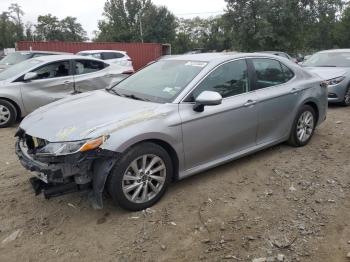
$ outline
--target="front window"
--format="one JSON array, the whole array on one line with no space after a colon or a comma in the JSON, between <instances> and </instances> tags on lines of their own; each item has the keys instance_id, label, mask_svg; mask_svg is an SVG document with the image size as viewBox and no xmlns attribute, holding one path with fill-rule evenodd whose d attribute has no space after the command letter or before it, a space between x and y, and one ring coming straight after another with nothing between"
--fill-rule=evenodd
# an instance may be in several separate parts
<instances>
[{"instance_id":1,"label":"front window","mask_svg":"<svg viewBox=\"0 0 350 262\"><path fill-rule=\"evenodd\" d=\"M154 102L163 103L172 102L184 89L203 69L207 64L207 62L174 60L163 60L154 63L126 79L113 88L119 95L131 97Z\"/></svg>"},{"instance_id":2,"label":"front window","mask_svg":"<svg viewBox=\"0 0 350 262\"><path fill-rule=\"evenodd\" d=\"M303 63L303 66L308 67L350 67L350 52L331 52L327 53L318 53L312 56Z\"/></svg>"},{"instance_id":3,"label":"front window","mask_svg":"<svg viewBox=\"0 0 350 262\"><path fill-rule=\"evenodd\" d=\"M1 66L2 65L14 65L21 62L26 60L30 58L31 58L32 54L27 52L14 52L16 53L11 53L9 54L4 58L0 61Z\"/></svg>"},{"instance_id":4,"label":"front window","mask_svg":"<svg viewBox=\"0 0 350 262\"><path fill-rule=\"evenodd\" d=\"M60 62L56 62L48 64L37 69L32 71L32 72L36 72L38 74L37 78L31 80L37 80L48 79L52 78L65 77L70 75L70 62L68 61L58 61Z\"/></svg>"},{"instance_id":5,"label":"front window","mask_svg":"<svg viewBox=\"0 0 350 262\"><path fill-rule=\"evenodd\" d=\"M12 66L5 70L1 72L0 73L0 80L4 80L12 78L22 73L26 73L28 70L41 63L42 61L35 59L30 59Z\"/></svg>"},{"instance_id":6,"label":"front window","mask_svg":"<svg viewBox=\"0 0 350 262\"><path fill-rule=\"evenodd\" d=\"M219 67L207 76L205 80L202 81L195 90L185 102L194 102L197 97L204 91L212 91L220 93L223 98L226 98L245 93L249 91L249 84L248 71L247 67L246 60L240 60L236 61L230 62Z\"/></svg>"}]
</instances>

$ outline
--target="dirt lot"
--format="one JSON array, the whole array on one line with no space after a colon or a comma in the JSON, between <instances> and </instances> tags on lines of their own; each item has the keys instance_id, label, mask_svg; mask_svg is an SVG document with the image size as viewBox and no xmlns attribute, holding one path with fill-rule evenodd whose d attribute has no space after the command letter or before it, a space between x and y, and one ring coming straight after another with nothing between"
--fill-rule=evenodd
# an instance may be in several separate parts
<instances>
[{"instance_id":1,"label":"dirt lot","mask_svg":"<svg viewBox=\"0 0 350 262\"><path fill-rule=\"evenodd\" d=\"M251 261L257 258L265 258L269 261L277 261L277 257L286 261L308 261L325 262L350 261L346 256L350 249L350 108L330 107L327 122L320 127L310 145L304 148L296 149L283 144L174 184L160 203L145 212L130 213L113 206L109 199L104 210L96 211L89 206L86 193L73 194L47 201L41 196L35 197L28 182L29 173L22 168L14 154L15 128L0 130L0 261L183 261Z\"/></svg>"}]
</instances>

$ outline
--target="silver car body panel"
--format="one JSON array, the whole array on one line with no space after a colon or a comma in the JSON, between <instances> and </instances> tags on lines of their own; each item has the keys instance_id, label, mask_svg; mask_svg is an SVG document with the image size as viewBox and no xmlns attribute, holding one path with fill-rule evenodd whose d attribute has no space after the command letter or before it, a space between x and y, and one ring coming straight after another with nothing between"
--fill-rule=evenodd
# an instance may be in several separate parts
<instances>
[{"instance_id":1,"label":"silver car body panel","mask_svg":"<svg viewBox=\"0 0 350 262\"><path fill-rule=\"evenodd\" d=\"M322 80L317 76L304 70L300 67L286 59L264 54L201 54L180 56L165 58L170 60L175 59L193 61L205 61L209 64L195 77L172 103L162 104L132 100L127 98L120 97L103 90L90 92L67 98L43 107L31 114L22 121L20 128L24 130L28 135L41 138L51 142L75 141L109 135L108 140L100 147L114 152L123 153L131 146L143 141L153 140L165 142L174 149L178 158L179 166L178 178L183 178L270 146L287 140L297 113L301 106L307 103L311 103L317 107L319 124L325 120L327 108L327 89L320 86ZM282 85L254 91L224 99L221 105L210 107L206 107L203 113L194 112L192 103L185 103L184 100L197 85L213 70L224 63L235 60L250 58L266 58L278 60L294 71L295 76L292 80ZM247 101L256 101L252 104L247 104Z\"/></svg>"},{"instance_id":2,"label":"silver car body panel","mask_svg":"<svg viewBox=\"0 0 350 262\"><path fill-rule=\"evenodd\" d=\"M21 116L23 117L34 111L35 109L71 95L74 91L83 92L107 88L117 83L128 76L122 74L126 68L118 65L108 63L108 62L92 58L73 55L53 55L35 58L35 60L42 61L24 72L18 72L18 74L6 80L0 81L0 99L6 99L17 105L21 112ZM16 82L17 79L29 72L48 64L61 61L72 61L75 60L83 60L98 61L109 65L109 66L99 71L80 75L74 75L29 81Z\"/></svg>"}]
</instances>

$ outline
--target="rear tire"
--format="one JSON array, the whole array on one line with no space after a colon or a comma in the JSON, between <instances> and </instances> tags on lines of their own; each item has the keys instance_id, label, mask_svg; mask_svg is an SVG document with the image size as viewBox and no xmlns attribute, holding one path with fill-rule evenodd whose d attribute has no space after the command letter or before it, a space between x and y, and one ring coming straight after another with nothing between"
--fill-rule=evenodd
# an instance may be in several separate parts
<instances>
[{"instance_id":1,"label":"rear tire","mask_svg":"<svg viewBox=\"0 0 350 262\"><path fill-rule=\"evenodd\" d=\"M316 115L315 111L312 107L308 105L304 105L299 111L293 124L290 137L288 141L288 144L295 147L302 147L308 144L313 136L316 126Z\"/></svg>"},{"instance_id":2,"label":"rear tire","mask_svg":"<svg viewBox=\"0 0 350 262\"><path fill-rule=\"evenodd\" d=\"M11 126L14 124L17 118L17 111L14 105L6 100L0 99L0 128L3 128Z\"/></svg>"},{"instance_id":3,"label":"rear tire","mask_svg":"<svg viewBox=\"0 0 350 262\"><path fill-rule=\"evenodd\" d=\"M346 91L343 102L341 104L344 106L350 106L350 86L349 86Z\"/></svg>"},{"instance_id":4,"label":"rear tire","mask_svg":"<svg viewBox=\"0 0 350 262\"><path fill-rule=\"evenodd\" d=\"M111 172L107 184L108 191L116 205L119 205L123 208L132 211L139 211L150 207L157 203L164 194L171 180L173 173L173 167L171 159L169 155L165 149L158 145L153 143L145 142L130 148L121 158L117 163Z\"/></svg>"}]
</instances>

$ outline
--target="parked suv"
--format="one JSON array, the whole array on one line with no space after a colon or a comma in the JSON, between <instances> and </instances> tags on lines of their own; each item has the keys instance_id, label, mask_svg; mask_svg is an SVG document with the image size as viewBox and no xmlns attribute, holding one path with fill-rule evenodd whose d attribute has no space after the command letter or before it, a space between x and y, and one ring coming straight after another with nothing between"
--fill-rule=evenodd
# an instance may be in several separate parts
<instances>
[{"instance_id":1,"label":"parked suv","mask_svg":"<svg viewBox=\"0 0 350 262\"><path fill-rule=\"evenodd\" d=\"M107 60L110 63L114 63L119 64L122 66L131 68L129 70L130 74L134 73L134 69L132 64L132 60L128 55L127 53L123 51L105 50L91 50L89 51L82 51L78 53L77 54L77 55L86 56L90 56L99 59L103 60Z\"/></svg>"},{"instance_id":2,"label":"parked suv","mask_svg":"<svg viewBox=\"0 0 350 262\"><path fill-rule=\"evenodd\" d=\"M38 176L31 181L37 194L43 192L47 198L65 193L87 188L91 190L91 198L96 207L102 207L102 193L107 190L115 203L129 210L140 210L150 207L160 199L172 180L181 179L285 141L296 147L305 146L311 139L317 126L326 119L327 105L327 87L318 76L307 72L294 63L283 58L265 54L220 54L177 55L153 63L111 88L79 95L59 101L35 111L23 120L17 132L16 152L23 166Z\"/></svg>"}]
</instances>

